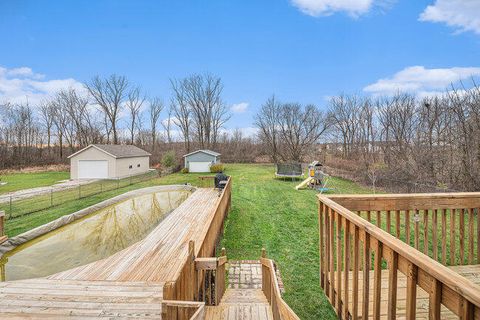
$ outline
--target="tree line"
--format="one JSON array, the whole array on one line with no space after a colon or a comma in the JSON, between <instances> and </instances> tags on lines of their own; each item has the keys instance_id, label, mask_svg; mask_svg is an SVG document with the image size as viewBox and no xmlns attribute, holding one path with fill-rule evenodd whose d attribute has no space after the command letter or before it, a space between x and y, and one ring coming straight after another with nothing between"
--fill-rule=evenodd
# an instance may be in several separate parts
<instances>
[{"instance_id":1,"label":"tree line","mask_svg":"<svg viewBox=\"0 0 480 320\"><path fill-rule=\"evenodd\" d=\"M340 95L331 99L329 105L328 120L331 126L329 151L333 155L329 164L349 170L357 178L367 183L401 191L480 190L480 88L472 79L472 86L466 89L463 85L459 88L452 87L443 94L420 99L413 94L399 93L391 97L377 98L368 98L351 95Z\"/></svg>"},{"instance_id":2,"label":"tree line","mask_svg":"<svg viewBox=\"0 0 480 320\"><path fill-rule=\"evenodd\" d=\"M7 101L0 103L0 168L53 163L65 161L66 157L77 150L90 144L117 144L122 143L135 144L151 151L154 156L164 149L175 148L178 139L183 140L185 152L191 151L193 147L216 148L219 143L227 141L221 130L230 116L229 110L222 98L223 84L220 77L209 74L196 74L180 79L171 79L172 97L167 106L161 97L148 97L142 88L131 83L126 77L113 74L104 78L96 76L83 84L83 89L67 88L59 91L38 105L32 105L28 103L14 103ZM162 119L163 110L167 110L167 118Z\"/></svg>"},{"instance_id":3,"label":"tree line","mask_svg":"<svg viewBox=\"0 0 480 320\"><path fill-rule=\"evenodd\" d=\"M61 90L39 105L0 103L0 168L65 162L68 155L91 143L125 143L134 144L152 152L154 162L158 162L162 153L173 150L178 157L197 148L212 149L223 153L222 160L230 162L305 162L324 159L329 166L347 173L355 179L370 185L393 188L399 191L425 191L425 188L412 189L412 185L430 186L434 189L455 190L480 190L480 86L473 80L469 89L452 87L444 93L420 99L415 95L401 92L389 97L369 97L345 94L332 97L324 110L312 104L303 105L296 102L281 102L273 95L261 105L254 116L254 124L258 132L253 136L245 136L239 129L229 132L222 130L232 115L223 98L223 84L221 78L210 74L195 74L181 79L171 79L171 96L166 105L161 97L148 97L141 87L134 85L125 76L114 75L104 78L97 76L86 82L83 90L70 88Z\"/></svg>"}]
</instances>

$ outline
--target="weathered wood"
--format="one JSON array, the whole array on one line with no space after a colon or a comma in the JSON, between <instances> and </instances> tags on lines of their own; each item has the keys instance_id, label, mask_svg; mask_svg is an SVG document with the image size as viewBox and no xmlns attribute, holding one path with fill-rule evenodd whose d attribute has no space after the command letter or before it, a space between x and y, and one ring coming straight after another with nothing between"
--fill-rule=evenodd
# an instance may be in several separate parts
<instances>
[{"instance_id":1,"label":"weathered wood","mask_svg":"<svg viewBox=\"0 0 480 320\"><path fill-rule=\"evenodd\" d=\"M319 218L319 240L320 262L320 284L322 288L325 288L325 256L324 251L325 253L324 224L324 215L325 205L319 202L319 212L318 210Z\"/></svg>"},{"instance_id":2,"label":"weathered wood","mask_svg":"<svg viewBox=\"0 0 480 320\"><path fill-rule=\"evenodd\" d=\"M473 264L474 258L474 228L475 224L474 217L474 213L472 208L471 207L468 211L469 216L468 220L469 230L468 235L469 233L469 241L468 260L468 264Z\"/></svg>"},{"instance_id":3,"label":"weathered wood","mask_svg":"<svg viewBox=\"0 0 480 320\"><path fill-rule=\"evenodd\" d=\"M432 211L432 239L433 259L437 261L438 261L438 233L437 235L438 227L438 210L434 209Z\"/></svg>"},{"instance_id":4,"label":"weathered wood","mask_svg":"<svg viewBox=\"0 0 480 320\"><path fill-rule=\"evenodd\" d=\"M455 265L455 222L456 210L454 209L450 209L450 263L451 265Z\"/></svg>"},{"instance_id":5,"label":"weathered wood","mask_svg":"<svg viewBox=\"0 0 480 320\"><path fill-rule=\"evenodd\" d=\"M447 245L446 247L447 239L446 241L447 235L447 216L446 209L442 209L442 262L445 266L446 265L447 257Z\"/></svg>"},{"instance_id":6,"label":"weathered wood","mask_svg":"<svg viewBox=\"0 0 480 320\"><path fill-rule=\"evenodd\" d=\"M400 216L400 212L399 210L395 210L396 229L396 237L399 238L400 238L401 232L401 227Z\"/></svg>"},{"instance_id":7,"label":"weathered wood","mask_svg":"<svg viewBox=\"0 0 480 320\"><path fill-rule=\"evenodd\" d=\"M374 268L374 284L373 317L374 319L379 320L380 318L380 308L381 290L381 286L382 264L382 244L379 240L377 242L375 253Z\"/></svg>"},{"instance_id":8,"label":"weathered wood","mask_svg":"<svg viewBox=\"0 0 480 320\"><path fill-rule=\"evenodd\" d=\"M354 224L354 231L353 242L354 246L353 265L353 282L352 284L353 292L358 293L353 295L352 304L353 302L352 311L352 316L353 320L358 320L358 300L359 284L359 280L358 276L360 271L359 266L360 262L359 253L359 227Z\"/></svg>"},{"instance_id":9,"label":"weathered wood","mask_svg":"<svg viewBox=\"0 0 480 320\"><path fill-rule=\"evenodd\" d=\"M386 213L386 229L388 233L391 233L391 214L390 210L387 210ZM379 210L378 212L380 212ZM381 228L381 225L380 226Z\"/></svg>"},{"instance_id":10,"label":"weathered wood","mask_svg":"<svg viewBox=\"0 0 480 320\"><path fill-rule=\"evenodd\" d=\"M405 224L406 242L409 246L411 242L410 227L410 210L406 210L405 213Z\"/></svg>"},{"instance_id":11,"label":"weathered wood","mask_svg":"<svg viewBox=\"0 0 480 320\"><path fill-rule=\"evenodd\" d=\"M419 227L420 215L419 210L415 210L414 215L414 245L415 249L419 250Z\"/></svg>"},{"instance_id":12,"label":"weathered wood","mask_svg":"<svg viewBox=\"0 0 480 320\"><path fill-rule=\"evenodd\" d=\"M344 295L343 300L343 311L342 309L343 316L346 320L348 317L349 295L349 281L350 259L350 249L351 251L350 244L350 222L345 218L344 241L343 245L344 249L343 259L344 257L343 270L343 286L344 284L343 291Z\"/></svg>"},{"instance_id":13,"label":"weathered wood","mask_svg":"<svg viewBox=\"0 0 480 320\"><path fill-rule=\"evenodd\" d=\"M329 239L330 249L329 255L330 253L331 257L329 260L330 264L329 268L330 274L330 290L329 299L333 306L335 306L335 259L333 258L335 246L334 245L334 219L335 213L330 207L329 210L329 225L330 223L329 230L330 235Z\"/></svg>"},{"instance_id":14,"label":"weathered wood","mask_svg":"<svg viewBox=\"0 0 480 320\"><path fill-rule=\"evenodd\" d=\"M459 238L460 245L459 264L462 265L464 264L465 243L465 224L464 226L465 220L465 216L464 209L460 209L459 222Z\"/></svg>"},{"instance_id":15,"label":"weathered wood","mask_svg":"<svg viewBox=\"0 0 480 320\"><path fill-rule=\"evenodd\" d=\"M262 281L265 281L265 285L269 285L269 289L265 288L262 282L262 289L271 307L274 320L286 319L287 320L301 320L286 303L283 299L280 291L277 278L275 274L275 270L274 265L272 260L265 258L261 258L262 268Z\"/></svg>"},{"instance_id":16,"label":"weathered wood","mask_svg":"<svg viewBox=\"0 0 480 320\"><path fill-rule=\"evenodd\" d=\"M424 247L423 251L427 256L429 247L428 244L429 237L428 236L429 232L428 234L429 227L428 229L429 219L429 211L430 210L426 209L424 211L424 223L423 227L424 243Z\"/></svg>"},{"instance_id":17,"label":"weathered wood","mask_svg":"<svg viewBox=\"0 0 480 320\"><path fill-rule=\"evenodd\" d=\"M363 251L364 255L363 268L363 294L362 315L362 319L367 319L369 316L369 288L370 266L371 262L370 251L370 234L364 230Z\"/></svg>"},{"instance_id":18,"label":"weathered wood","mask_svg":"<svg viewBox=\"0 0 480 320\"><path fill-rule=\"evenodd\" d=\"M429 295L429 319L433 319L438 320L441 318L441 284L437 279L433 278L431 280L431 289Z\"/></svg>"},{"instance_id":19,"label":"weathered wood","mask_svg":"<svg viewBox=\"0 0 480 320\"><path fill-rule=\"evenodd\" d=\"M336 213L335 212L336 228L336 284L336 304L337 314L341 314L341 301L342 295L341 296L342 287L341 282L342 276L341 278L342 266L342 241L341 237L342 221L341 222L342 216Z\"/></svg>"},{"instance_id":20,"label":"weathered wood","mask_svg":"<svg viewBox=\"0 0 480 320\"><path fill-rule=\"evenodd\" d=\"M340 205L353 211L358 211L363 210L368 211L377 210L381 211L392 210L414 210L420 208L455 209L468 208L476 208L480 207L480 192L460 192L458 193L431 193L409 194L377 194L373 195L351 194L328 195L328 197Z\"/></svg>"},{"instance_id":21,"label":"weathered wood","mask_svg":"<svg viewBox=\"0 0 480 320\"><path fill-rule=\"evenodd\" d=\"M408 263L407 284L407 290L406 313L406 319L415 319L416 313L416 303L417 281L417 267L412 263Z\"/></svg>"},{"instance_id":22,"label":"weathered wood","mask_svg":"<svg viewBox=\"0 0 480 320\"><path fill-rule=\"evenodd\" d=\"M367 221L359 215L353 213L326 196L318 195L320 203L336 215L341 216L343 225L353 233L353 268L345 269L345 258L336 261L343 261L344 273L340 275L336 272L335 276L342 278L343 284L341 297L342 301L338 302L338 296L333 300L336 307L342 303L342 310L336 310L339 316L347 317L349 313L353 319L358 319L358 307L362 307L362 319L388 317L392 319L398 316L399 310L404 310L406 318L412 319L418 314L420 318L430 315L435 318L447 308L454 314L461 317L475 314L477 307L480 311L480 289L461 276L416 250L405 243L389 234L390 229L382 230L388 223L378 226ZM447 231L450 236L449 244L459 235L460 250L467 248L469 260L474 250L476 240L472 241L474 229L470 220L470 210L468 216L469 226L465 227L464 207L457 202L458 209L462 210L456 213L452 210L450 222L450 230L447 230L447 213L445 209L425 206L420 211L423 215L421 251L430 254L429 242L435 239L432 248L432 257L439 259L439 250L437 244L440 240L438 233L438 210L441 210L442 259L446 259L448 249L455 250L455 244L447 246ZM382 283L381 261L376 254L378 246L382 247L382 257L388 261L388 288L393 287L398 273L407 275L403 287L396 286L395 292L383 293L384 287ZM324 257L328 261L335 257L345 255L348 251L345 247L345 239L343 239L343 245L335 248L339 253L332 252ZM413 222L416 227L414 241L420 249L418 220ZM417 305L418 291L421 299L427 299L429 308ZM409 210L418 212L416 208L405 210L405 223L409 224ZM374 268L370 266L371 259L370 250L375 251ZM456 215L464 221L458 224L458 233L455 228ZM397 257L395 272L391 269L393 262L393 256ZM361 241L363 262L360 255L356 257ZM364 210L364 207L358 207L359 211L368 213L376 210ZM370 290L370 276L374 279L373 290ZM351 283L346 284L345 279L349 278L351 273ZM450 252L450 259L459 252ZM465 252L460 262L465 264ZM337 268L343 268L342 264L337 262ZM431 226L429 221L430 211L432 218ZM348 296L344 291L351 288ZM398 304L395 300L403 302L403 306ZM387 216L388 206L383 213ZM462 304L462 299L469 303ZM472 211L473 219L476 211ZM332 234L331 241L335 241Z\"/></svg>"},{"instance_id":23,"label":"weathered wood","mask_svg":"<svg viewBox=\"0 0 480 320\"><path fill-rule=\"evenodd\" d=\"M388 283L388 312L387 316L388 320L392 320L396 319L397 294L397 280L398 258L398 253L392 250L388 268L389 272Z\"/></svg>"}]
</instances>

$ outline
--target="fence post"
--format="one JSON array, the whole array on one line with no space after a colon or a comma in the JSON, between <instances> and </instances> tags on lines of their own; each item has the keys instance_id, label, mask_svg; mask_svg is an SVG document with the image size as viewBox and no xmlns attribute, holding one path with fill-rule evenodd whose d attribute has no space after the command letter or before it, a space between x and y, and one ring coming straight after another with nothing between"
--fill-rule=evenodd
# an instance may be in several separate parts
<instances>
[{"instance_id":1,"label":"fence post","mask_svg":"<svg viewBox=\"0 0 480 320\"><path fill-rule=\"evenodd\" d=\"M5 234L4 230L5 222L5 211L0 211L0 243L2 243L8 239L7 235L6 237Z\"/></svg>"},{"instance_id":2,"label":"fence post","mask_svg":"<svg viewBox=\"0 0 480 320\"><path fill-rule=\"evenodd\" d=\"M9 217L11 218L13 213L12 210L13 210L12 207L12 194L10 194L9 199Z\"/></svg>"}]
</instances>

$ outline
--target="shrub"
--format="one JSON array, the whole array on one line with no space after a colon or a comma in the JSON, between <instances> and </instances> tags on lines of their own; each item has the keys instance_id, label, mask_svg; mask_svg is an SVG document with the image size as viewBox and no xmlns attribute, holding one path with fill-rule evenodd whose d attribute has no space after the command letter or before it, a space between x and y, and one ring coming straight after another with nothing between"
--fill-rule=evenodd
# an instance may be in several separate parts
<instances>
[{"instance_id":1,"label":"shrub","mask_svg":"<svg viewBox=\"0 0 480 320\"><path fill-rule=\"evenodd\" d=\"M224 171L225 168L223 164L219 163L218 164L214 164L210 166L210 172L215 173L221 172Z\"/></svg>"},{"instance_id":2,"label":"shrub","mask_svg":"<svg viewBox=\"0 0 480 320\"><path fill-rule=\"evenodd\" d=\"M162 158L161 162L164 167L169 168L174 167L176 164L175 153L172 151L167 151L162 157Z\"/></svg>"},{"instance_id":3,"label":"shrub","mask_svg":"<svg viewBox=\"0 0 480 320\"><path fill-rule=\"evenodd\" d=\"M187 168L182 168L181 171L181 173L185 174L189 173L189 169Z\"/></svg>"}]
</instances>

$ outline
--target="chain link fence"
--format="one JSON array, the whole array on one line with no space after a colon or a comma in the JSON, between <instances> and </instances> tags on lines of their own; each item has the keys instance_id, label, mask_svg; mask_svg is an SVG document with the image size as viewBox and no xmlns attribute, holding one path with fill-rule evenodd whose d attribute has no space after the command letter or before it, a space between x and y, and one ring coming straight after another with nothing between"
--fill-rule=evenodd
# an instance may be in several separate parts
<instances>
[{"instance_id":1,"label":"chain link fence","mask_svg":"<svg viewBox=\"0 0 480 320\"><path fill-rule=\"evenodd\" d=\"M101 180L86 184L80 184L59 190L50 189L50 191L42 192L23 193L19 195L10 194L4 202L0 203L0 211L5 211L6 220L13 219L63 204L70 201L77 200L128 186L153 179L160 176L157 170L152 170L145 174L130 176L121 179L105 180Z\"/></svg>"}]
</instances>

